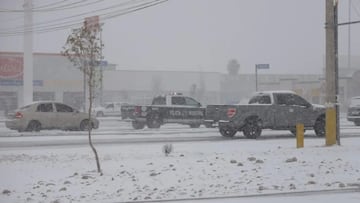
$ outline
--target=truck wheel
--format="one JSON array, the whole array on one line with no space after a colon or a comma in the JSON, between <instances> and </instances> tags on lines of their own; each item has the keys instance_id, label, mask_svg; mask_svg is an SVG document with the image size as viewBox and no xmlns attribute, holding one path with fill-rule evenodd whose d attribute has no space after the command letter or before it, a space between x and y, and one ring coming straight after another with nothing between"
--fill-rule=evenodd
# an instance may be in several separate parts
<instances>
[{"instance_id":1,"label":"truck wheel","mask_svg":"<svg viewBox=\"0 0 360 203\"><path fill-rule=\"evenodd\" d=\"M223 127L219 127L219 131L222 136L225 137L233 137L237 132L234 128L227 126Z\"/></svg>"},{"instance_id":2,"label":"truck wheel","mask_svg":"<svg viewBox=\"0 0 360 203\"><path fill-rule=\"evenodd\" d=\"M162 124L161 119L159 114L155 113L156 114L150 114L148 118L147 119L147 124L148 128L160 128L161 124Z\"/></svg>"},{"instance_id":3,"label":"truck wheel","mask_svg":"<svg viewBox=\"0 0 360 203\"><path fill-rule=\"evenodd\" d=\"M324 137L325 135L325 116L322 116L318 118L315 123L314 128L315 134L319 137Z\"/></svg>"},{"instance_id":4,"label":"truck wheel","mask_svg":"<svg viewBox=\"0 0 360 203\"><path fill-rule=\"evenodd\" d=\"M132 121L132 127L135 129L143 129L145 127L145 123L136 121Z\"/></svg>"},{"instance_id":5,"label":"truck wheel","mask_svg":"<svg viewBox=\"0 0 360 203\"><path fill-rule=\"evenodd\" d=\"M190 124L190 128L199 128L201 124Z\"/></svg>"},{"instance_id":6,"label":"truck wheel","mask_svg":"<svg viewBox=\"0 0 360 203\"><path fill-rule=\"evenodd\" d=\"M261 121L259 119L255 118L252 118L247 120L245 125L242 130L245 137L251 139L255 139L261 135L262 129L260 123Z\"/></svg>"}]
</instances>

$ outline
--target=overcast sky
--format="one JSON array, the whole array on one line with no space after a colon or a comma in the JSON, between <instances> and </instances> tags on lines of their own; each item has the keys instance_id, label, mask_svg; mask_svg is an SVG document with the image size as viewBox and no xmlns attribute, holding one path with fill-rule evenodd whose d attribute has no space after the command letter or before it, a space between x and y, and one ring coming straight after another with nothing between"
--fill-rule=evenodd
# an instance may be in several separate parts
<instances>
[{"instance_id":1,"label":"overcast sky","mask_svg":"<svg viewBox=\"0 0 360 203\"><path fill-rule=\"evenodd\" d=\"M140 3L155 1L153 0L139 0L130 2L123 0L88 0L89 5L76 6L81 4L82 0L33 0L33 6L38 9L59 7L68 8L55 11L39 12L34 12L34 24L51 21L88 12L85 16L78 16L79 21L85 17L95 15L100 15L100 20L104 23L102 36L105 46L103 53L107 62L117 64L120 69L137 70L206 71L227 73L226 65L230 59L236 59L241 66L240 73L253 73L255 64L260 63L270 63L270 70L261 70L262 73L278 73L321 74L324 66L325 40L325 0L170 0L164 3L132 13L113 18L102 19L101 15L111 10L101 12L96 10L124 3L122 9ZM23 0L0 0L0 51L22 51L23 45L22 35L5 37L3 33L23 24L23 12L3 12L7 9L13 11L22 9ZM70 27L64 30L34 34L34 52L59 53L62 48L71 29ZM352 24L351 29L351 55L360 55L360 24ZM348 54L348 27L344 26L339 29L339 55ZM349 0L340 0L339 11L339 22L348 22L348 6ZM352 0L351 21L360 20L360 0ZM66 5L73 2L74 8L69 9Z\"/></svg>"}]
</instances>

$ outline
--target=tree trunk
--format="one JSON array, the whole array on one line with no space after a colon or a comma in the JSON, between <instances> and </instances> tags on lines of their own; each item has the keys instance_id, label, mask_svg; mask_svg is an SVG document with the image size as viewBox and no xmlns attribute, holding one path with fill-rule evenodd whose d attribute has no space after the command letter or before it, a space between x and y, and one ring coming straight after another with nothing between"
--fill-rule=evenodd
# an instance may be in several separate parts
<instances>
[{"instance_id":1,"label":"tree trunk","mask_svg":"<svg viewBox=\"0 0 360 203\"><path fill-rule=\"evenodd\" d=\"M102 174L100 163L97 151L92 142L91 132L92 132L91 114L92 110L93 92L93 87L94 87L92 83L93 83L94 75L93 76L94 67L91 65L88 70L89 72L88 84L89 90L89 106L88 113L89 117L88 117L91 127L88 128L88 134L89 144L91 148L94 153L96 161L97 168L97 172L101 174Z\"/></svg>"},{"instance_id":2,"label":"tree trunk","mask_svg":"<svg viewBox=\"0 0 360 203\"><path fill-rule=\"evenodd\" d=\"M100 173L102 173L100 165L100 161L99 160L97 151L92 142L91 133L91 128L89 128L88 133L89 143L92 150L95 156L97 168L97 172Z\"/></svg>"}]
</instances>

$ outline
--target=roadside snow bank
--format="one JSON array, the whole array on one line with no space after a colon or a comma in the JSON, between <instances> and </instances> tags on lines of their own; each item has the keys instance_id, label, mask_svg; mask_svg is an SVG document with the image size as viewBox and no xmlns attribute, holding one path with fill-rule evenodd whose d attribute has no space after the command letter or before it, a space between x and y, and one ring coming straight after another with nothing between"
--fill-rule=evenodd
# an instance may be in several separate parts
<instances>
[{"instance_id":1,"label":"roadside snow bank","mask_svg":"<svg viewBox=\"0 0 360 203\"><path fill-rule=\"evenodd\" d=\"M163 144L145 144L110 146L97 147L103 172L102 176L95 172L96 165L92 152L89 147L67 148L56 148L12 149L0 151L0 202L91 202L151 200L182 198L266 193L360 187L360 159L356 156L360 155L360 138L347 138L342 140L342 146L324 147L325 139L319 139L305 140L305 148L296 149L294 139L265 140L227 140L214 142L172 143L173 151L166 157L162 151Z\"/></svg>"}]
</instances>

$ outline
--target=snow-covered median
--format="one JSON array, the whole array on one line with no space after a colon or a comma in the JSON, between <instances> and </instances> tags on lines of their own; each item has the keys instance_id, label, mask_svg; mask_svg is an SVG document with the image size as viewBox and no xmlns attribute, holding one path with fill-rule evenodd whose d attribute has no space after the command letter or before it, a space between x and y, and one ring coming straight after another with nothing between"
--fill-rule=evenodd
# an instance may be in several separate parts
<instances>
[{"instance_id":1,"label":"snow-covered median","mask_svg":"<svg viewBox=\"0 0 360 203\"><path fill-rule=\"evenodd\" d=\"M296 143L295 139L263 140L227 140L214 142L172 143L173 150L167 157L162 151L164 144L146 144L97 146L103 172L102 176L95 171L96 164L90 147L72 148L59 148L7 149L0 150L0 202L105 202L143 200L152 200L199 197L237 195L247 195L251 194L345 188L358 188L360 184L360 138L350 138L342 139L342 146L324 147L325 139L319 139L305 140L305 147L301 149L296 149Z\"/></svg>"}]
</instances>

